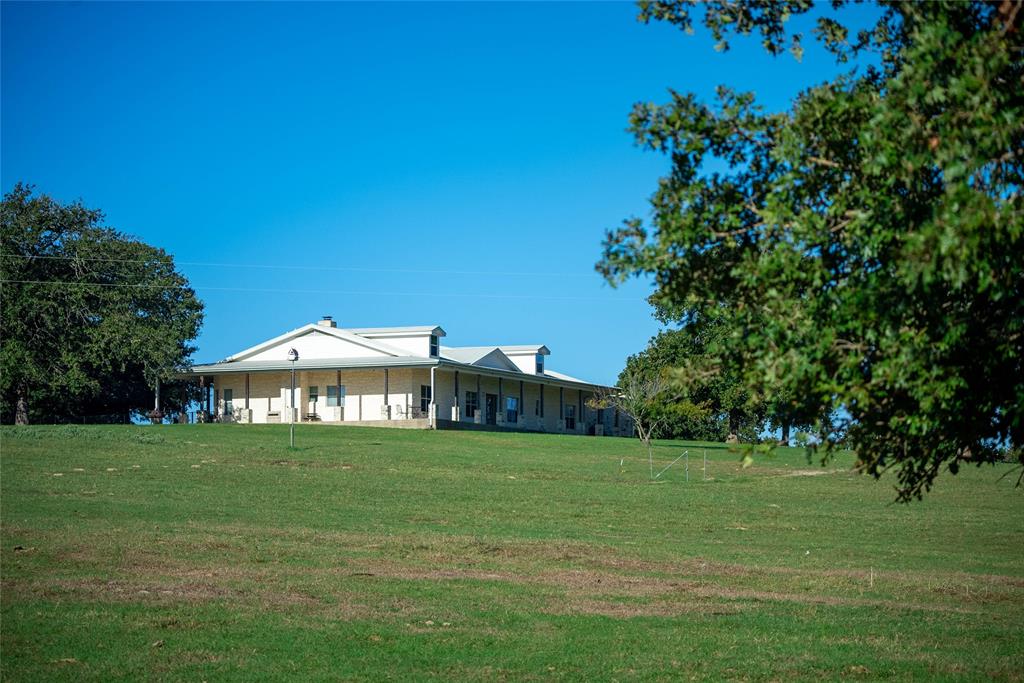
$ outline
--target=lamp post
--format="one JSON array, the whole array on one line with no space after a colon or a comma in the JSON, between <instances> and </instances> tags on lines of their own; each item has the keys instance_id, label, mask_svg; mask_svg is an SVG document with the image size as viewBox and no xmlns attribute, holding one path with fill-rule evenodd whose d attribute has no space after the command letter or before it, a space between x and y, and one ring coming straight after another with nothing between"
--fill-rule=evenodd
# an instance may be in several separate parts
<instances>
[{"instance_id":1,"label":"lamp post","mask_svg":"<svg viewBox=\"0 0 1024 683\"><path fill-rule=\"evenodd\" d=\"M294 424L296 416L295 397L295 362L299 359L299 354L295 348L291 348L288 352L288 359L291 363L291 380L290 411L289 419L290 427L290 447L294 449Z\"/></svg>"}]
</instances>

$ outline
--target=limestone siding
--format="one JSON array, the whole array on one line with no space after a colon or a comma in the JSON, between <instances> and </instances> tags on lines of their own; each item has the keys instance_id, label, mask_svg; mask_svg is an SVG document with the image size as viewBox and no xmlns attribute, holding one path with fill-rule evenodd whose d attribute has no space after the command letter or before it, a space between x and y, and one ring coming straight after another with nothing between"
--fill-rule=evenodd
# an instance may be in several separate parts
<instances>
[{"instance_id":1,"label":"limestone siding","mask_svg":"<svg viewBox=\"0 0 1024 683\"><path fill-rule=\"evenodd\" d=\"M599 411L585 404L594 396L591 391L560 387L531 378L499 378L462 370L458 371L458 394L454 370L438 368L435 372L434 399L437 420L485 424L487 396L493 395L497 402L495 426L535 431L593 434L598 423L604 434L630 434L632 428L623 415L616 425L614 409ZM430 368L387 368L387 394L385 398L385 370L381 368L340 370L340 384L344 387L343 406L327 406L328 388L339 384L339 370L300 371L296 373L295 403L300 421L315 413L322 422L345 422L362 423L385 420L421 420L430 414L421 410L422 389L431 385ZM290 393L290 372L279 372L255 372L249 374L248 414L246 410L246 373L214 374L215 412L221 419L257 423L289 421ZM478 392L479 415L471 419L466 413L466 392ZM518 419L514 424L506 421L506 410L508 397L519 399ZM569 405L576 406L576 428L567 431L564 419ZM230 416L225 400L225 390L231 390L232 403ZM317 401L311 400L311 387L316 387Z\"/></svg>"}]
</instances>

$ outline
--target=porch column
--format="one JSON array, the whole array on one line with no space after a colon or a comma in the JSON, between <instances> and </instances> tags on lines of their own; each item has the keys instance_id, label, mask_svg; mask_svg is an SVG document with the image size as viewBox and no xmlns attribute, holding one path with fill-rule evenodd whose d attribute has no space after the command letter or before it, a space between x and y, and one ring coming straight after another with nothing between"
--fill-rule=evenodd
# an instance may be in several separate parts
<instances>
[{"instance_id":1,"label":"porch column","mask_svg":"<svg viewBox=\"0 0 1024 683\"><path fill-rule=\"evenodd\" d=\"M214 382L212 376L208 385L205 393L206 403L206 411L208 418L212 416L212 394Z\"/></svg>"},{"instance_id":2,"label":"porch column","mask_svg":"<svg viewBox=\"0 0 1024 683\"><path fill-rule=\"evenodd\" d=\"M244 384L244 408L239 411L238 421L242 423L252 423L252 412L250 408L250 398L251 394L250 385L250 373L245 373Z\"/></svg>"},{"instance_id":3,"label":"porch column","mask_svg":"<svg viewBox=\"0 0 1024 683\"><path fill-rule=\"evenodd\" d=\"M436 418L436 372L437 366L432 366L430 369L430 398L428 406L428 423L432 429L437 429Z\"/></svg>"},{"instance_id":4,"label":"porch column","mask_svg":"<svg viewBox=\"0 0 1024 683\"><path fill-rule=\"evenodd\" d=\"M452 411L452 421L460 421L461 415L459 399L459 371L454 371L454 399Z\"/></svg>"},{"instance_id":5,"label":"porch column","mask_svg":"<svg viewBox=\"0 0 1024 683\"><path fill-rule=\"evenodd\" d=\"M338 421L344 421L344 398L341 392L341 370L336 370L336 384L337 408L337 417Z\"/></svg>"},{"instance_id":6,"label":"porch column","mask_svg":"<svg viewBox=\"0 0 1024 683\"><path fill-rule=\"evenodd\" d=\"M280 388L279 392L282 407L281 414L281 423L286 424L296 421L296 407L299 405L301 396L298 394L299 388L299 378L296 376L296 397L294 405L292 399L290 374L286 374Z\"/></svg>"},{"instance_id":7,"label":"porch column","mask_svg":"<svg viewBox=\"0 0 1024 683\"><path fill-rule=\"evenodd\" d=\"M524 381L520 379L519 402L519 408L517 414L518 422L525 422L525 415L524 392Z\"/></svg>"},{"instance_id":8,"label":"porch column","mask_svg":"<svg viewBox=\"0 0 1024 683\"><path fill-rule=\"evenodd\" d=\"M564 388L560 386L559 391L559 431L565 431L564 399Z\"/></svg>"},{"instance_id":9,"label":"porch column","mask_svg":"<svg viewBox=\"0 0 1024 683\"><path fill-rule=\"evenodd\" d=\"M582 425L585 429L585 419L583 409L583 393L581 389L578 392L578 406L577 411L579 419L577 425L577 431Z\"/></svg>"},{"instance_id":10,"label":"porch column","mask_svg":"<svg viewBox=\"0 0 1024 683\"><path fill-rule=\"evenodd\" d=\"M498 401L496 413L496 423L499 425L504 424L505 421L503 388L503 378L499 377L498 380Z\"/></svg>"},{"instance_id":11,"label":"porch column","mask_svg":"<svg viewBox=\"0 0 1024 683\"><path fill-rule=\"evenodd\" d=\"M388 369L384 368L384 405L381 418L389 420L391 417L391 412L389 402L389 378Z\"/></svg>"},{"instance_id":12,"label":"porch column","mask_svg":"<svg viewBox=\"0 0 1024 683\"><path fill-rule=\"evenodd\" d=\"M483 424L485 421L485 417L486 403L481 392L481 376L478 372L476 385L477 405L474 418L474 422L478 424Z\"/></svg>"}]
</instances>

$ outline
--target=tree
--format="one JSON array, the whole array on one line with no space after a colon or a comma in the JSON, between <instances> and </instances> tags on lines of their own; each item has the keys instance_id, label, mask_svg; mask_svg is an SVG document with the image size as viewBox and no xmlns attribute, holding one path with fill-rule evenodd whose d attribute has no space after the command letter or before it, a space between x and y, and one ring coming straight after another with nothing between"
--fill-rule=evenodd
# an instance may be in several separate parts
<instances>
[{"instance_id":1,"label":"tree","mask_svg":"<svg viewBox=\"0 0 1024 683\"><path fill-rule=\"evenodd\" d=\"M828 458L843 437L855 449L861 469L877 477L892 467L898 470L898 497L905 501L923 495L944 467L955 474L963 463L993 463L1009 445L1024 466L1024 291L1024 210L1021 195L1024 142L1024 65L1019 2L884 3L877 23L853 35L834 15L818 18L816 36L849 72L800 94L787 112L764 112L751 94L719 88L716 107L701 103L694 95L674 92L666 105L636 104L630 122L639 144L670 156L672 167L652 197L650 223L633 218L608 234L599 270L614 284L632 275L651 274L657 284L652 302L679 319L720 311L732 333L713 347L704 368L738 368L743 386L755 396L782 395L788 421L817 425L819 456ZM726 49L728 32L759 33L769 53L778 54L787 46L785 20L810 8L805 0L737 3L723 1L703 5L703 20ZM690 30L693 7L685 2L641 2L641 20L664 20ZM799 55L799 35L787 44Z\"/></svg>"},{"instance_id":2,"label":"tree","mask_svg":"<svg viewBox=\"0 0 1024 683\"><path fill-rule=\"evenodd\" d=\"M631 419L638 437L648 450L650 475L654 480L652 440L662 427L669 414L664 408L666 402L671 403L674 399L669 384L661 373L646 374L626 371L621 374L617 388L599 391L588 403L595 409L614 408L625 414Z\"/></svg>"},{"instance_id":3,"label":"tree","mask_svg":"<svg viewBox=\"0 0 1024 683\"><path fill-rule=\"evenodd\" d=\"M666 414L657 436L664 438L677 438L723 441L727 436L740 437L746 441L757 441L764 425L766 404L755 400L741 384L739 374L729 367L713 373L684 372L686 367L703 365L710 346L728 332L720 316L707 316L687 321L680 328L663 331L651 340L645 350L629 358L619 381L631 374L646 376L661 375L672 388L674 400L663 400L660 407ZM663 316L663 322L673 322Z\"/></svg>"},{"instance_id":4,"label":"tree","mask_svg":"<svg viewBox=\"0 0 1024 683\"><path fill-rule=\"evenodd\" d=\"M0 416L4 422L61 421L118 417L152 408L155 383L173 381L177 371L187 366L202 320L203 305L165 252L102 225L103 214L79 203L61 204L46 195L34 195L31 187L20 183L4 197L0 217L0 285L2 289L0 360ZM181 388L162 392L162 409L179 412L192 396Z\"/></svg>"}]
</instances>

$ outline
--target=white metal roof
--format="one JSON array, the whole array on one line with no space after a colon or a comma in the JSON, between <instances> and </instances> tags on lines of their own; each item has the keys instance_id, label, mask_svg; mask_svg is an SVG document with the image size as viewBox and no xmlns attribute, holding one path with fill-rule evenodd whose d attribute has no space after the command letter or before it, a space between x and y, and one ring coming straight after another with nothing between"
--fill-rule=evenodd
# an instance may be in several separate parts
<instances>
[{"instance_id":1,"label":"white metal roof","mask_svg":"<svg viewBox=\"0 0 1024 683\"><path fill-rule=\"evenodd\" d=\"M533 375L519 371L470 364L444 358L432 358L412 356L396 357L377 357L297 360L294 365L295 370L320 370L363 369L401 367L422 367L439 366L471 373L536 383L541 378L554 384L588 389L607 388L599 384L588 382L559 373L548 371L543 375ZM181 373L185 377L190 376L269 371L287 371L292 369L292 363L286 360L247 361L243 360L194 365L190 371Z\"/></svg>"},{"instance_id":2,"label":"white metal roof","mask_svg":"<svg viewBox=\"0 0 1024 683\"><path fill-rule=\"evenodd\" d=\"M520 372L518 366L505 355L500 348L495 346L467 347L446 347L442 346L440 352L442 357L460 362L487 367L495 367L486 363L488 359L501 365L510 370Z\"/></svg>"},{"instance_id":3,"label":"white metal roof","mask_svg":"<svg viewBox=\"0 0 1024 683\"><path fill-rule=\"evenodd\" d=\"M389 367L429 366L437 363L437 359L407 355L395 357L329 358L300 359L294 362L294 369L301 370ZM257 360L223 361L216 363L194 365L189 374L193 375L281 370L292 370L293 363L282 358L281 360Z\"/></svg>"},{"instance_id":4,"label":"white metal roof","mask_svg":"<svg viewBox=\"0 0 1024 683\"><path fill-rule=\"evenodd\" d=\"M583 380L561 373L550 370L545 370L542 376L556 379L579 383L590 384Z\"/></svg>"},{"instance_id":5,"label":"white metal roof","mask_svg":"<svg viewBox=\"0 0 1024 683\"><path fill-rule=\"evenodd\" d=\"M386 336L401 336L413 334L433 334L439 336L446 336L445 331L439 326L435 325L433 326L417 326L395 327L359 328L344 328L349 332L359 335Z\"/></svg>"},{"instance_id":6,"label":"white metal roof","mask_svg":"<svg viewBox=\"0 0 1024 683\"><path fill-rule=\"evenodd\" d=\"M461 362L468 363L472 363L482 358L499 347L493 346L487 347L483 346L475 347L454 347L440 346L440 352L442 356Z\"/></svg>"},{"instance_id":7,"label":"white metal roof","mask_svg":"<svg viewBox=\"0 0 1024 683\"><path fill-rule=\"evenodd\" d=\"M544 355L550 355L550 351L544 344L535 344L533 345L501 345L497 347L507 355L539 354Z\"/></svg>"}]
</instances>

